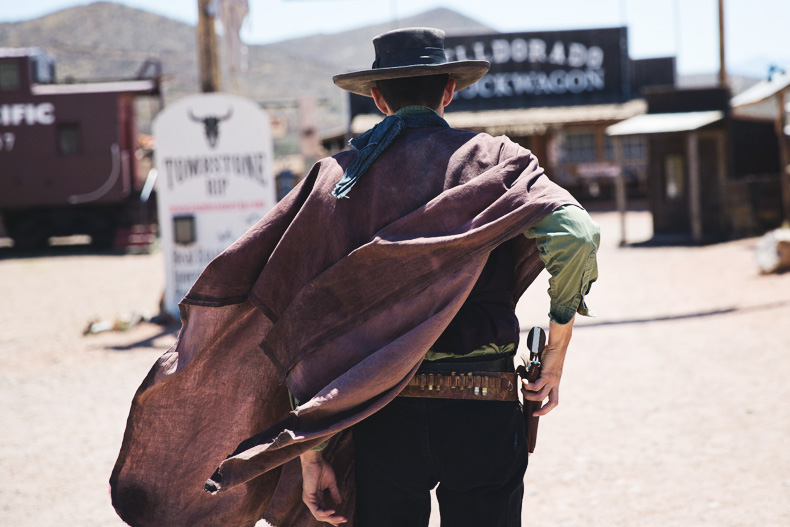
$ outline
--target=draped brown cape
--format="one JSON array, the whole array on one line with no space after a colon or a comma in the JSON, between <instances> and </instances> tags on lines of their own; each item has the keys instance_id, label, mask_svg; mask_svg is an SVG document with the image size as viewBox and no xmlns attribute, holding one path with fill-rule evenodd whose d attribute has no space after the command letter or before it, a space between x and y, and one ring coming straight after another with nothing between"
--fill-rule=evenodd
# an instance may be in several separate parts
<instances>
[{"instance_id":1,"label":"draped brown cape","mask_svg":"<svg viewBox=\"0 0 790 527\"><path fill-rule=\"evenodd\" d=\"M515 302L543 268L534 242L518 235L558 206L576 201L544 175L534 155L506 138L442 128L405 130L362 177L345 200L331 197L331 191L356 153L349 151L319 161L300 185L207 267L180 305L182 327L176 343L155 363L134 397L121 450L110 480L113 505L123 520L134 526L253 526L260 517L277 526L318 526L301 500L300 453L332 437L325 454L335 467L345 501L336 508L347 517L353 516L353 447L348 428L390 402L414 374L425 354L464 302L493 248L511 238L517 247ZM287 391L305 403L292 412Z\"/></svg>"}]
</instances>

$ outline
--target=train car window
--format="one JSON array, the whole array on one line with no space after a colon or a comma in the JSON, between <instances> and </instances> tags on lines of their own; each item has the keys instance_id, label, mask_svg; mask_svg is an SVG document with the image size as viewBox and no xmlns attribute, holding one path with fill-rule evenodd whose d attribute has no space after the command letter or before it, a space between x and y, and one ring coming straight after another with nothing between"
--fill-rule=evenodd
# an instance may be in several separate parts
<instances>
[{"instance_id":1,"label":"train car window","mask_svg":"<svg viewBox=\"0 0 790 527\"><path fill-rule=\"evenodd\" d=\"M57 144L59 153L65 155L78 154L81 150L81 140L80 125L68 123L69 124L59 124L57 127Z\"/></svg>"},{"instance_id":2,"label":"train car window","mask_svg":"<svg viewBox=\"0 0 790 527\"><path fill-rule=\"evenodd\" d=\"M19 65L17 62L0 62L0 91L14 91L20 89L20 76Z\"/></svg>"},{"instance_id":3,"label":"train car window","mask_svg":"<svg viewBox=\"0 0 790 527\"><path fill-rule=\"evenodd\" d=\"M33 62L33 68L34 82L38 84L49 84L53 82L53 74L54 68L51 59L46 55L42 54L37 56Z\"/></svg>"}]
</instances>

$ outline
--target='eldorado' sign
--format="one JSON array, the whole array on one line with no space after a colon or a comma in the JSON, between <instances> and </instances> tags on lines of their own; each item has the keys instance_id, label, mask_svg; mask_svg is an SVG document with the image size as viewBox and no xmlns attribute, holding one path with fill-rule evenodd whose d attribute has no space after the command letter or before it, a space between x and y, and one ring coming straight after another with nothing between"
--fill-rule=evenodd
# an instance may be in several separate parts
<instances>
[{"instance_id":1,"label":"'eldorado' sign","mask_svg":"<svg viewBox=\"0 0 790 527\"><path fill-rule=\"evenodd\" d=\"M629 97L629 61L626 28L597 29L446 37L445 46L448 60L481 59L491 62L491 70L477 83L457 93L450 111L461 111L546 106L595 104L626 101Z\"/></svg>"}]
</instances>

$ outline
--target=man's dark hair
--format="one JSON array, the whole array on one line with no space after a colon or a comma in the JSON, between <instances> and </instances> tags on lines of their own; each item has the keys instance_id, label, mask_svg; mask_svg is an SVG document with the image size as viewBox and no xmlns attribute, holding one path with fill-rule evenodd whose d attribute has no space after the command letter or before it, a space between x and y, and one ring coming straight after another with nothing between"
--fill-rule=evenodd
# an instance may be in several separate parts
<instances>
[{"instance_id":1,"label":"man's dark hair","mask_svg":"<svg viewBox=\"0 0 790 527\"><path fill-rule=\"evenodd\" d=\"M422 105L438 110L442 102L444 90L449 80L449 73L436 75L409 77L376 81L376 86L380 91L387 105L393 112L410 105Z\"/></svg>"}]
</instances>

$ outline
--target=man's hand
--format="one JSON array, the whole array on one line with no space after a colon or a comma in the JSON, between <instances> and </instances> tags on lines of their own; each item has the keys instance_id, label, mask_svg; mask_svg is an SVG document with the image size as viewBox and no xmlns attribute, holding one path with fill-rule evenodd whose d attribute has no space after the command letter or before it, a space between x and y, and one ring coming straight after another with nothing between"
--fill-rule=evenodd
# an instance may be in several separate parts
<instances>
[{"instance_id":1,"label":"man's hand","mask_svg":"<svg viewBox=\"0 0 790 527\"><path fill-rule=\"evenodd\" d=\"M326 522L336 526L347 521L346 517L336 514L336 510L326 508L324 497L325 491L329 491L332 500L336 503L342 502L334 471L329 463L324 460L320 451L308 451L300 456L303 481L303 491L302 498L316 519L321 522Z\"/></svg>"},{"instance_id":2,"label":"man's hand","mask_svg":"<svg viewBox=\"0 0 790 527\"><path fill-rule=\"evenodd\" d=\"M568 345L571 339L573 319L567 325L561 325L551 322L547 345L542 353L541 364L541 376L532 383L522 380L522 394L525 400L543 402L548 396L548 401L539 408L533 412L533 416L544 416L559 404L559 386Z\"/></svg>"}]
</instances>

